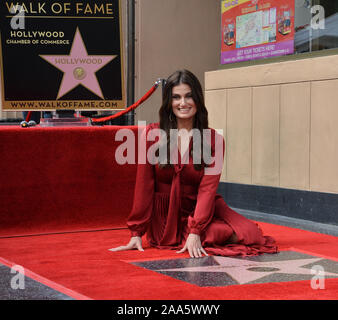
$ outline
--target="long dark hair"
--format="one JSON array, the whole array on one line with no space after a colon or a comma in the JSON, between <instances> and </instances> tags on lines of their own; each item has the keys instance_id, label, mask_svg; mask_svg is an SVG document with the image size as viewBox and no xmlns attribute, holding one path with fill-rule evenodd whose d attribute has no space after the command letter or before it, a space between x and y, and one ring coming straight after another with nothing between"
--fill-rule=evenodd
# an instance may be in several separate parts
<instances>
[{"instance_id":1,"label":"long dark hair","mask_svg":"<svg viewBox=\"0 0 338 320\"><path fill-rule=\"evenodd\" d=\"M166 146L167 150L168 160L167 164L160 164L159 166L163 168L172 166L169 164L170 146L170 129L177 129L177 120L172 108L172 91L173 87L183 84L189 85L191 89L192 97L196 106L197 111L194 117L193 125L193 129L196 129L200 131L200 137L203 137L203 129L208 129L208 112L205 105L204 97L202 87L197 77L191 72L185 69L179 70L170 75L166 81L163 91L163 96L162 105L159 111L160 128L166 132L167 140ZM204 165L203 160L203 147L201 143L203 144L203 138L198 145L194 143L190 153L198 152L200 159L200 164L194 164L195 170L201 170Z\"/></svg>"}]
</instances>

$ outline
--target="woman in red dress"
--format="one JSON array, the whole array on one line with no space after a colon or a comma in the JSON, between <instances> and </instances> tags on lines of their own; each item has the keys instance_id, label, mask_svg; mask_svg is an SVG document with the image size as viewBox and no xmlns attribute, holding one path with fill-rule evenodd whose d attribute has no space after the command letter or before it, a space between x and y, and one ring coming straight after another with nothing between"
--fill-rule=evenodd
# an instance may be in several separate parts
<instances>
[{"instance_id":1,"label":"woman in red dress","mask_svg":"<svg viewBox=\"0 0 338 320\"><path fill-rule=\"evenodd\" d=\"M113 251L136 249L143 251L142 244L142 237L146 232L149 245L153 247L176 249L178 254L188 251L191 257L198 258L210 254L226 256L245 255L255 255L263 253L277 253L277 247L273 238L263 235L257 224L240 215L229 207L217 192L221 170L216 168L217 154L221 154L221 162L223 163L224 140L215 130L208 127L208 113L204 103L203 91L200 82L189 70L179 70L169 77L164 87L163 102L159 112L160 123L147 125L142 137L146 140L146 150L149 151L152 144L147 139L149 133L153 130L159 130L164 133L165 139L158 139L157 163L147 160L145 164L138 163L134 200L132 209L127 221L127 225L131 233L131 239L127 245L109 249ZM203 139L195 139L197 131L202 138L206 128L210 131L209 148L204 147L209 144ZM159 154L165 154L164 161ZM208 159L207 150L211 151ZM210 165L210 159L214 161Z\"/></svg>"}]
</instances>

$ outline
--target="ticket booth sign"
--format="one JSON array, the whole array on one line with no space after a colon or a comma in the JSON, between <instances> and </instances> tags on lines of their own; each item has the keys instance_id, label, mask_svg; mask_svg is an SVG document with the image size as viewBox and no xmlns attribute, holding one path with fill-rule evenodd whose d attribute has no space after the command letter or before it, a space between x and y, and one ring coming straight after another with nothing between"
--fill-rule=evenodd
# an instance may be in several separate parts
<instances>
[{"instance_id":1,"label":"ticket booth sign","mask_svg":"<svg viewBox=\"0 0 338 320\"><path fill-rule=\"evenodd\" d=\"M221 2L222 8L222 41L221 64L233 63L259 59L280 56L294 53L294 24L295 0L226 0Z\"/></svg>"},{"instance_id":2,"label":"ticket booth sign","mask_svg":"<svg viewBox=\"0 0 338 320\"><path fill-rule=\"evenodd\" d=\"M25 2L1 1L0 7L1 11L1 82L2 110L14 111L35 110L40 111L73 109L78 110L102 110L125 109L125 95L123 73L123 40L121 28L121 13L119 0L109 1L100 0L90 1L60 1Z\"/></svg>"}]
</instances>

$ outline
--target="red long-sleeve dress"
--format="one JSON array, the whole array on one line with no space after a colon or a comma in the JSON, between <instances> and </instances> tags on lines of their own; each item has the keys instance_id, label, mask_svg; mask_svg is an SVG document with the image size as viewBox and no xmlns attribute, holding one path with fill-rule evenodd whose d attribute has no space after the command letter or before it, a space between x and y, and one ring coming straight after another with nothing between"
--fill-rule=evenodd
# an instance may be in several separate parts
<instances>
[{"instance_id":1,"label":"red long-sleeve dress","mask_svg":"<svg viewBox=\"0 0 338 320\"><path fill-rule=\"evenodd\" d=\"M233 210L226 204L221 195L216 193L220 178L220 174L206 174L204 169L199 171L194 168L192 158L189 154L189 164L181 164L179 151L179 161L170 168L161 168L156 164L138 164L133 206L127 222L132 236L142 236L147 232L147 239L150 247L178 249L183 247L187 237L191 233L200 235L202 244L207 253L217 255L227 256L244 255L255 255L263 253L274 253L278 251L275 241L272 237L263 235L257 224L249 220ZM237 237L238 243L229 243L229 239L235 233ZM159 124L151 124L146 127L146 132L154 128L158 128ZM215 139L211 139L211 149L213 155L215 150ZM147 143L147 150L155 142ZM222 147L224 142L222 137Z\"/></svg>"}]
</instances>

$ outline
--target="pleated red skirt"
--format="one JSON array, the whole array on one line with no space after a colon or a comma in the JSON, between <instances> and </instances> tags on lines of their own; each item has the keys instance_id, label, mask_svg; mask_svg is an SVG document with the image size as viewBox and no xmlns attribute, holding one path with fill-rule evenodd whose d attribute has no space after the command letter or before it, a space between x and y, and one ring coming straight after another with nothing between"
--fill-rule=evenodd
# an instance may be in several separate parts
<instances>
[{"instance_id":1,"label":"pleated red skirt","mask_svg":"<svg viewBox=\"0 0 338 320\"><path fill-rule=\"evenodd\" d=\"M211 221L202 233L200 233L202 245L208 254L224 256L248 256L257 255L265 253L277 253L278 249L275 240L269 236L264 236L262 231L257 224L236 212L227 205L221 195L216 193L214 211L213 216ZM189 216L193 213L196 200L191 197L183 198L179 217L177 233L177 245L167 245L162 242L164 232L168 224L176 222L169 221L167 216L169 205L170 195L166 193L156 193L153 215L147 233L147 240L150 245L162 249L173 249L177 250L183 247L186 240L189 234L188 221ZM231 243L235 237L237 243Z\"/></svg>"}]
</instances>

